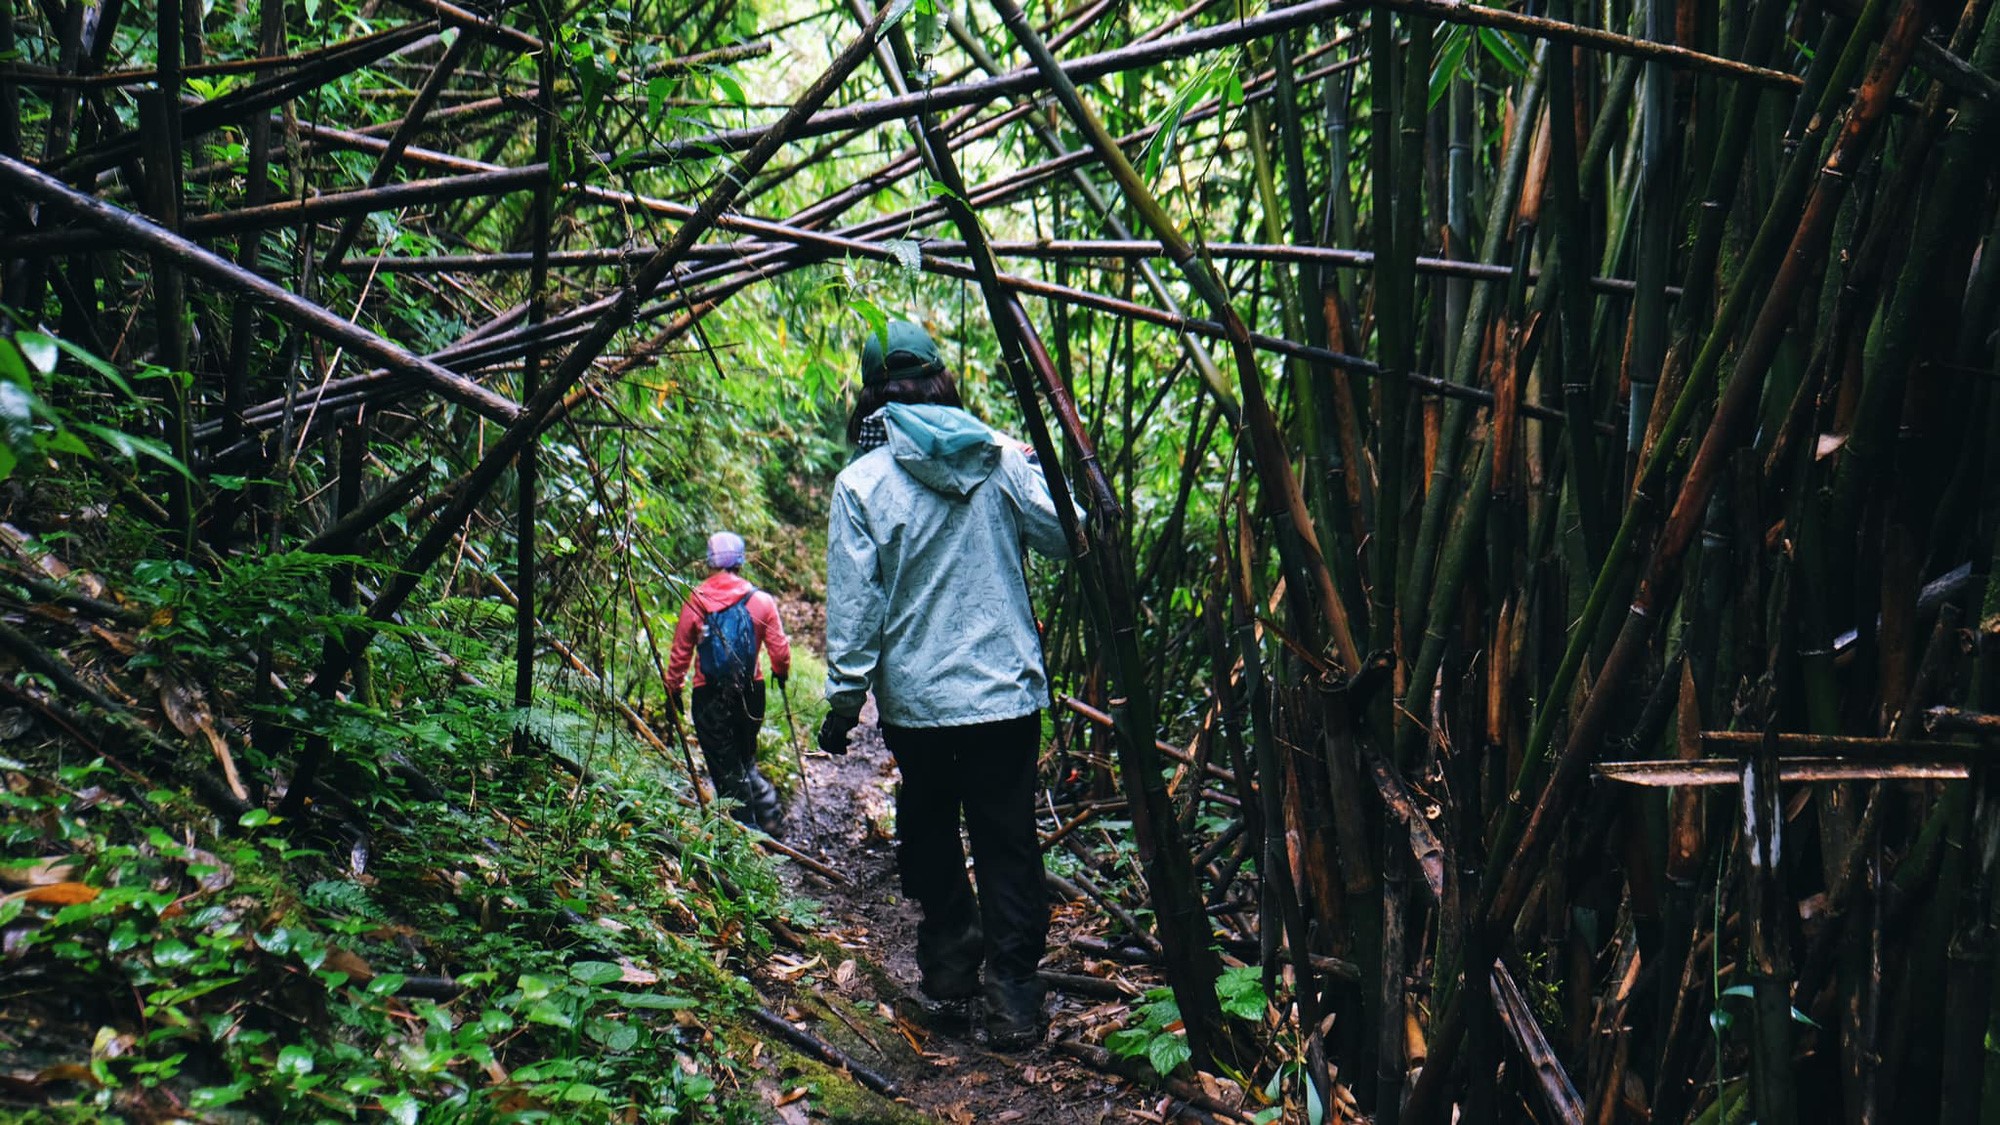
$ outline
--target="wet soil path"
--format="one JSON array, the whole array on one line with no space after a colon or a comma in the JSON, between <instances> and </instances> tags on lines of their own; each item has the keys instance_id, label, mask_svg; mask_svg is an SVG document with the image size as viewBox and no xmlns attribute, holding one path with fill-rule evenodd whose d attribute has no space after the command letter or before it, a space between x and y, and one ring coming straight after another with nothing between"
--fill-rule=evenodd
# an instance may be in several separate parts
<instances>
[{"instance_id":1,"label":"wet soil path","mask_svg":"<svg viewBox=\"0 0 2000 1125\"><path fill-rule=\"evenodd\" d=\"M790 804L788 842L833 867L846 881L836 884L792 863L782 865L792 891L819 904L817 924L801 949L773 957L768 980L758 982L768 996L788 996L787 1015L901 1086L901 1101L917 1118L958 1124L1020 1122L1051 1125L1173 1121L1175 1107L1155 1092L1079 1064L1053 1045L1062 1038L1095 1040L1127 1010L1124 1002L1052 993L1050 1041L1020 1054L995 1054L974 1040L925 1030L916 1006L918 973L913 956L917 908L899 892L893 837L895 766L876 729L867 724L854 735L854 750L839 759L813 752L804 759L812 800L796 794ZM1079 906L1057 903L1054 910L1049 963L1076 972L1084 966L1066 950L1067 937L1083 924L1096 925ZM833 1110L820 1119L859 1119Z\"/></svg>"}]
</instances>

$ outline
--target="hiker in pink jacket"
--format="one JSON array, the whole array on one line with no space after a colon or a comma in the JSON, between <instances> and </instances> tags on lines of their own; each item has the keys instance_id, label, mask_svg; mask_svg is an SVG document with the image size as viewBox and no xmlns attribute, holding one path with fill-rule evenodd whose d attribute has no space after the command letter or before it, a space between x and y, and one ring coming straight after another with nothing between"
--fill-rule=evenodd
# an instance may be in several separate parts
<instances>
[{"instance_id":1,"label":"hiker in pink jacket","mask_svg":"<svg viewBox=\"0 0 2000 1125\"><path fill-rule=\"evenodd\" d=\"M790 648L774 598L740 577L746 549L741 536L725 531L710 536L706 555L711 575L692 592L680 611L666 675L670 705L680 713L682 684L693 667L691 720L717 795L737 801L736 818L757 825L774 838L782 835L785 824L777 791L756 767L756 741L766 710L765 685L758 661L758 649L768 650L771 674L783 691L790 666Z\"/></svg>"}]
</instances>

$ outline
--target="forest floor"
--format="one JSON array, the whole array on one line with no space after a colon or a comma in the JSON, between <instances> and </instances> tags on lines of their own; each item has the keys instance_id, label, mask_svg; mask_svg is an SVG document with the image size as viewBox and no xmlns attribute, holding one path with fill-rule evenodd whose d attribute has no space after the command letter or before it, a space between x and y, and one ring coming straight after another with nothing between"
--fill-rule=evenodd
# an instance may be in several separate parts
<instances>
[{"instance_id":1,"label":"forest floor","mask_svg":"<svg viewBox=\"0 0 2000 1125\"><path fill-rule=\"evenodd\" d=\"M805 760L812 801L799 794L791 802L789 842L824 861L846 878L839 885L789 863L784 877L797 895L820 904L818 936L833 945L796 962L774 959L771 971L782 978L795 1014L821 1017L813 1030L899 1083L903 1102L928 1119L964 1125L975 1122L1032 1122L1038 1125L1176 1121L1180 1103L1144 1087L1081 1065L1055 1047L1060 1038L1100 1038L1091 1031L1118 1023L1128 1010L1125 1002L1052 993L1050 1041L1028 1051L1010 1055L989 1051L974 1039L927 1032L915 1017L918 973L913 954L918 908L900 895L893 840L895 767L876 727L869 723L855 735L853 751L838 759L813 752ZM1069 936L1099 924L1076 904L1055 903L1050 947L1058 964L1079 960L1066 949ZM1142 969L1120 966L1116 973L1137 992L1148 986ZM857 1034L870 1023L894 1030L891 1037ZM823 1018L834 1007L846 1007L836 1021ZM867 1023L848 1014L858 1011L875 1017ZM1085 966L1061 964L1076 973Z\"/></svg>"}]
</instances>

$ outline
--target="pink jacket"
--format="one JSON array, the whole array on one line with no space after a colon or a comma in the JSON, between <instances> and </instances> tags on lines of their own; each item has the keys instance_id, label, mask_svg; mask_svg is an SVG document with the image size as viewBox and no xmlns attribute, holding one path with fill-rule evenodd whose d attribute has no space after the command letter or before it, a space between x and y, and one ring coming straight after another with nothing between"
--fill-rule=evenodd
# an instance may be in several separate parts
<instances>
[{"instance_id":1,"label":"pink jacket","mask_svg":"<svg viewBox=\"0 0 2000 1125\"><path fill-rule=\"evenodd\" d=\"M692 665L694 687L701 687L705 682L694 655L701 622L705 615L729 608L753 588L741 575L728 571L717 571L696 588L681 609L676 626L667 672L667 685L670 692L678 694ZM753 594L747 603L759 644L768 652L773 675L788 675L790 665L790 645L782 625L775 598L760 590ZM755 678L763 679L760 667Z\"/></svg>"}]
</instances>

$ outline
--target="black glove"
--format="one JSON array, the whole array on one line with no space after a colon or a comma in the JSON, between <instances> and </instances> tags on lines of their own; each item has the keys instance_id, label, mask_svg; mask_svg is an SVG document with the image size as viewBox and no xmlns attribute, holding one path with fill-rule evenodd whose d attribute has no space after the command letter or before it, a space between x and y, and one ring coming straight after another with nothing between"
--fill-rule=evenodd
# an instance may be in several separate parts
<instances>
[{"instance_id":1,"label":"black glove","mask_svg":"<svg viewBox=\"0 0 2000 1125\"><path fill-rule=\"evenodd\" d=\"M820 750L830 755L841 756L848 753L848 735L858 724L858 719L829 712L825 717L818 733L817 744Z\"/></svg>"},{"instance_id":2,"label":"black glove","mask_svg":"<svg viewBox=\"0 0 2000 1125\"><path fill-rule=\"evenodd\" d=\"M684 715L682 692L676 688L668 691L667 703L670 712L677 720Z\"/></svg>"},{"instance_id":3,"label":"black glove","mask_svg":"<svg viewBox=\"0 0 2000 1125\"><path fill-rule=\"evenodd\" d=\"M781 694L785 693L787 686L787 674L774 672L772 678L776 683Z\"/></svg>"}]
</instances>

